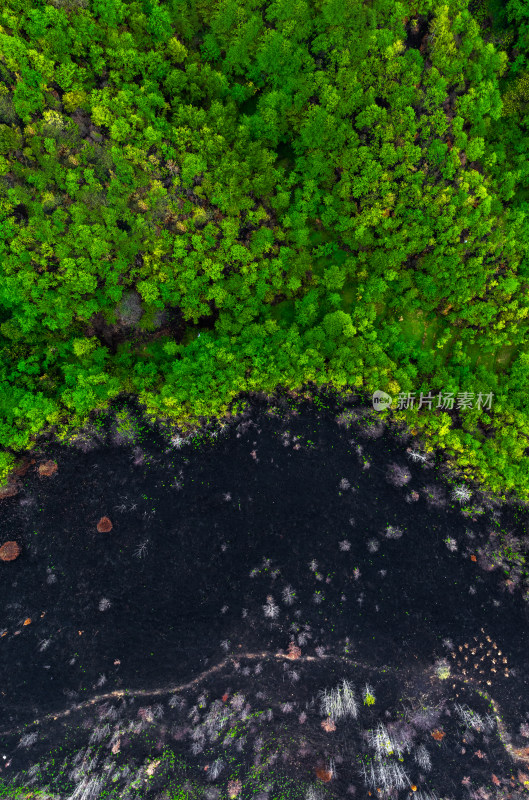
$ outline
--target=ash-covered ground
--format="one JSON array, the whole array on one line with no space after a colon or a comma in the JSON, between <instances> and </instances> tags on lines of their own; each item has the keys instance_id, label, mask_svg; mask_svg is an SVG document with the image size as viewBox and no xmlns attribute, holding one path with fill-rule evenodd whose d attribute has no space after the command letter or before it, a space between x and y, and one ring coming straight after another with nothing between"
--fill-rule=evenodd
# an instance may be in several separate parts
<instances>
[{"instance_id":1,"label":"ash-covered ground","mask_svg":"<svg viewBox=\"0 0 529 800\"><path fill-rule=\"evenodd\" d=\"M313 398L251 398L243 412L186 437L168 426L149 426L134 402L122 403L63 445L42 444L18 494L1 502L0 537L19 542L23 552L14 562L0 563L1 663L0 780L14 798L16 786L62 800L208 798L319 800L325 798L518 798L529 792L529 719L526 554L528 512L524 506L504 505L451 478L439 458L427 453L405 432L387 429L370 406L355 396L342 401L322 393ZM39 475L37 465L52 459L59 468L50 478ZM113 530L99 534L96 524L106 515Z\"/></svg>"}]
</instances>

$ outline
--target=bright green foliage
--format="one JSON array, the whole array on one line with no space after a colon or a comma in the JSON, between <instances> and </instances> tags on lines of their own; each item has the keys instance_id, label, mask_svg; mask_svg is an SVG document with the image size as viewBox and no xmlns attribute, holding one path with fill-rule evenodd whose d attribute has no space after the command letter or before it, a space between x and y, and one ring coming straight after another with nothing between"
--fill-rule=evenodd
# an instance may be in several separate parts
<instances>
[{"instance_id":1,"label":"bright green foliage","mask_svg":"<svg viewBox=\"0 0 529 800\"><path fill-rule=\"evenodd\" d=\"M12 464L12 453L29 447L39 432L66 419L77 424L122 392L136 393L150 413L192 426L200 415L221 415L241 391L271 391L280 384L296 389L309 381L364 390L495 393L491 410L401 411L396 413L441 446L469 479L486 480L496 492L515 491L529 498L528 462L524 432L528 426L528 319L529 64L529 13L521 0L429 0L352 0L346 3L335 0L220 0L216 3L125 0L39 3L5 0L0 16L0 447L2 480ZM177 342L164 310L188 326Z\"/></svg>"}]
</instances>

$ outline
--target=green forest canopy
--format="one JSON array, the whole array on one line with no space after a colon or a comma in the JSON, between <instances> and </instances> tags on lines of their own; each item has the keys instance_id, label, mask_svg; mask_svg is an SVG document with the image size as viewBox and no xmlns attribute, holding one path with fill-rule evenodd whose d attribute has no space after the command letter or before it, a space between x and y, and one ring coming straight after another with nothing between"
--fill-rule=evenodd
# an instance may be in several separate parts
<instances>
[{"instance_id":1,"label":"green forest canopy","mask_svg":"<svg viewBox=\"0 0 529 800\"><path fill-rule=\"evenodd\" d=\"M529 499L528 311L529 69L529 5L519 0L470 3L466 0L217 0L142 0L3 0L0 24L0 473L5 483L19 456L50 428L60 437L122 393L136 394L150 415L190 427L202 416L221 416L241 391L297 390L308 383L366 392L473 395L472 407L409 408L391 413L444 452L465 478ZM492 393L490 407L477 408L476 398Z\"/></svg>"}]
</instances>

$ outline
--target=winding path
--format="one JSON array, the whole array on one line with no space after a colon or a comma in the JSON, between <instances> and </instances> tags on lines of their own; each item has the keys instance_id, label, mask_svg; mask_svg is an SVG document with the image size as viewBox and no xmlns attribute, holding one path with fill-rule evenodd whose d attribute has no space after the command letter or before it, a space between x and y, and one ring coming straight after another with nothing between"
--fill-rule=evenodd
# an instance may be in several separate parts
<instances>
[{"instance_id":1,"label":"winding path","mask_svg":"<svg viewBox=\"0 0 529 800\"><path fill-rule=\"evenodd\" d=\"M355 666L378 672L387 672L391 669L387 666L374 666L351 660L346 656L333 655L313 656L308 655L295 657L282 652L274 653L264 651L252 653L242 653L235 656L228 656L218 663L201 673L195 678L185 683L156 689L131 691L126 689L121 689L95 696L81 703L77 703L70 708L60 712L52 712L27 724L24 728L66 718L72 714L108 700L130 697L156 697L181 692L196 686L209 676L221 671L230 663L234 665L242 660L295 660L299 662L319 662L327 659L345 661L351 666ZM451 678L471 688L487 700L492 710L492 714L496 722L500 739L505 749L514 760L525 763L529 763L529 748L518 748L513 746L511 737L503 722L500 709L498 703L472 679L462 677L452 673ZM21 732L20 728L0 731L0 736L6 736Z\"/></svg>"}]
</instances>

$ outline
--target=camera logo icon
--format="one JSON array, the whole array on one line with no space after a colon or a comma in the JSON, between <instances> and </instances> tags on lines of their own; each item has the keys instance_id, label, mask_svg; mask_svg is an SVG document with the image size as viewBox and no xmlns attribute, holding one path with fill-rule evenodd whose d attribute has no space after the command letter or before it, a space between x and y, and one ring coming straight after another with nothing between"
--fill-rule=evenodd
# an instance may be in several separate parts
<instances>
[{"instance_id":1,"label":"camera logo icon","mask_svg":"<svg viewBox=\"0 0 529 800\"><path fill-rule=\"evenodd\" d=\"M384 410L390 407L392 403L392 397L388 394L380 390L378 390L373 393L372 400L373 408L378 411Z\"/></svg>"}]
</instances>

